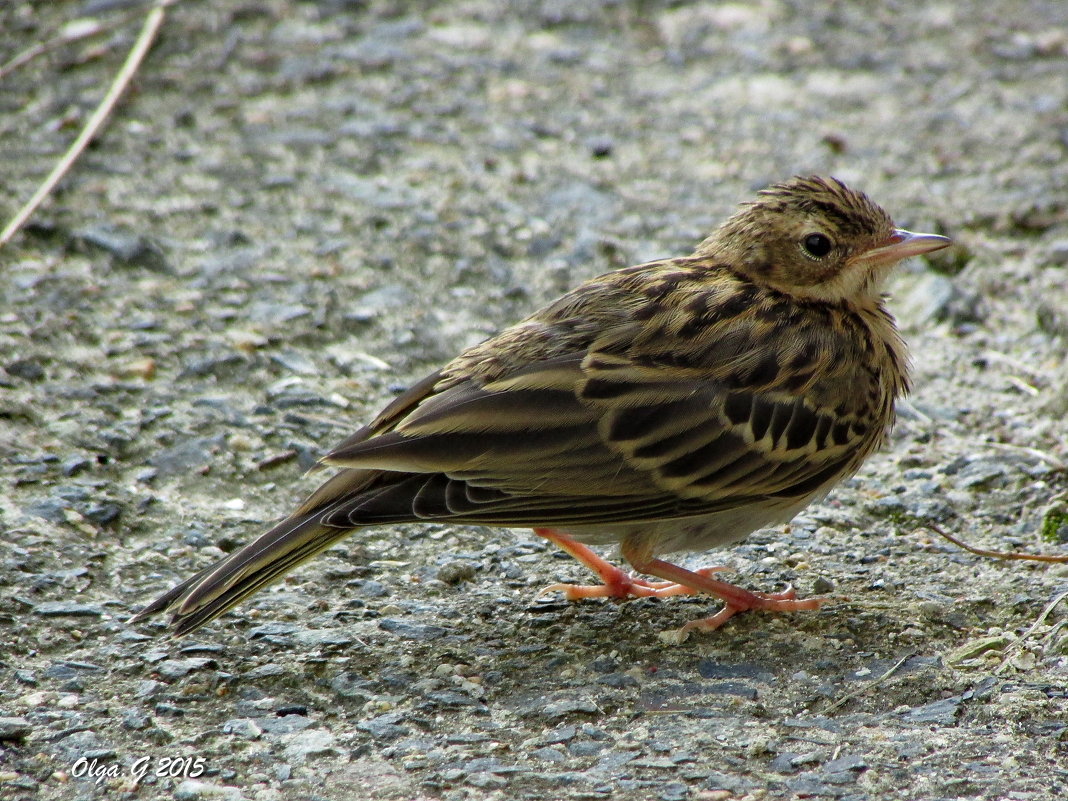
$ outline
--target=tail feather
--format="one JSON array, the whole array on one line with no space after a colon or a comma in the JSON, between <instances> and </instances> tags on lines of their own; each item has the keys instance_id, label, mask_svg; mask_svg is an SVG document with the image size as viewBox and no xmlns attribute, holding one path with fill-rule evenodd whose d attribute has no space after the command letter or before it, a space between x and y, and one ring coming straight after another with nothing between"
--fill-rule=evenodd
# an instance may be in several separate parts
<instances>
[{"instance_id":1,"label":"tail feather","mask_svg":"<svg viewBox=\"0 0 1068 801\"><path fill-rule=\"evenodd\" d=\"M173 588L138 612L129 622L134 623L161 612L170 611L173 636L183 636L214 619L262 588L278 580L288 572L351 533L352 529L322 525L322 510L316 513L286 519L252 542L231 554L220 562L202 571Z\"/></svg>"}]
</instances>

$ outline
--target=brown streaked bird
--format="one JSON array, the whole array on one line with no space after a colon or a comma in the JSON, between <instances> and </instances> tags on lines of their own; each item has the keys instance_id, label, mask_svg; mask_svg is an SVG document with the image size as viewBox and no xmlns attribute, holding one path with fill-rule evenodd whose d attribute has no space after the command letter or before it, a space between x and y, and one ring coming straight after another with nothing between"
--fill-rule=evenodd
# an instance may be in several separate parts
<instances>
[{"instance_id":1,"label":"brown streaked bird","mask_svg":"<svg viewBox=\"0 0 1068 801\"><path fill-rule=\"evenodd\" d=\"M434 521L532 528L591 568L603 583L595 586L553 585L570 599L703 593L721 598L725 605L716 615L688 623L674 635L717 628L737 612L752 609L789 611L817 609L826 599L797 600L793 592L757 593L714 579L715 567L692 571L659 558L662 553L703 550L739 542L756 529L786 521L854 472L883 441L894 418L895 399L909 391L906 350L880 292L884 279L896 261L948 246L946 237L898 230L884 209L834 178L798 177L762 191L698 246L692 255L618 270L587 281L517 324L466 351L397 398L374 419L321 460L339 470L288 517L258 538L173 588L133 617L133 621L168 610L175 635L190 633L355 530L374 525ZM588 544L618 544L631 567L655 581L628 574L591 551Z\"/></svg>"}]
</instances>

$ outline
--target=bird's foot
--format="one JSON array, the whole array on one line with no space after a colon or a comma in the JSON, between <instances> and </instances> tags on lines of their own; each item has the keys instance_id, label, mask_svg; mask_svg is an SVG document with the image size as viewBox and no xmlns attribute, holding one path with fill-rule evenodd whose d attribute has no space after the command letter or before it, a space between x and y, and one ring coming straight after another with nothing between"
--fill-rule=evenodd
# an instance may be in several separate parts
<instances>
[{"instance_id":1,"label":"bird's foot","mask_svg":"<svg viewBox=\"0 0 1068 801\"><path fill-rule=\"evenodd\" d=\"M604 581L604 584L588 585L558 583L545 587L538 592L537 597L556 591L562 592L567 600L605 597L621 599L631 597L655 597L662 598L675 595L696 594L702 592L685 585L669 581L655 582L630 574L610 564L605 564L614 571L610 574L603 569L597 571ZM730 568L722 567L707 567L693 572L706 576Z\"/></svg>"},{"instance_id":2,"label":"bird's foot","mask_svg":"<svg viewBox=\"0 0 1068 801\"><path fill-rule=\"evenodd\" d=\"M718 629L737 613L754 609L779 612L808 611L819 609L822 604L829 602L830 598L819 598L797 599L796 593L792 587L782 592L772 593L763 593L753 592L733 585L725 584L734 591L733 596L718 613L709 617L693 620L676 629L661 632L658 636L664 643L675 644L683 643L693 632L709 632Z\"/></svg>"},{"instance_id":3,"label":"bird's foot","mask_svg":"<svg viewBox=\"0 0 1068 801\"><path fill-rule=\"evenodd\" d=\"M621 599L631 597L666 597L674 595L699 593L703 591L672 581L650 581L626 572L604 559L582 543L551 529L535 529L535 533L549 540L582 563L597 575L603 583L596 585L582 585L563 583L554 584L540 590L537 597L556 591L562 592L567 600L604 597ZM708 567L693 572L698 575L709 576L716 572L730 569L725 567Z\"/></svg>"},{"instance_id":4,"label":"bird's foot","mask_svg":"<svg viewBox=\"0 0 1068 801\"><path fill-rule=\"evenodd\" d=\"M549 540L591 569L604 583L597 585L554 584L541 590L539 597L547 592L562 591L567 600L601 597L621 598L636 597L664 597L687 594L710 594L725 601L724 607L714 615L689 622L678 629L661 633L662 641L681 644L694 631L715 631L738 613L754 609L778 612L818 610L829 598L798 599L792 588L776 593L754 592L714 578L713 574L730 568L713 567L691 570L651 556L647 545L641 541L623 544L623 556L641 573L657 577L663 581L652 581L629 574L604 559L583 544L568 536L550 529L535 529L535 533Z\"/></svg>"}]
</instances>

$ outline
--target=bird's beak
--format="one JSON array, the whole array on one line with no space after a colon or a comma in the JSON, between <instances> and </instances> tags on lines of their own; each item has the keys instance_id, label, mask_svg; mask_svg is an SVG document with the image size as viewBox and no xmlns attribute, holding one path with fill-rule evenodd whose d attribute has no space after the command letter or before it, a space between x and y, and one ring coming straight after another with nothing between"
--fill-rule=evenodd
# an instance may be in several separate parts
<instances>
[{"instance_id":1,"label":"bird's beak","mask_svg":"<svg viewBox=\"0 0 1068 801\"><path fill-rule=\"evenodd\" d=\"M864 252L858 255L855 260L871 267L889 266L903 259L935 251L949 246L952 240L940 235L915 233L896 228L886 244Z\"/></svg>"}]
</instances>

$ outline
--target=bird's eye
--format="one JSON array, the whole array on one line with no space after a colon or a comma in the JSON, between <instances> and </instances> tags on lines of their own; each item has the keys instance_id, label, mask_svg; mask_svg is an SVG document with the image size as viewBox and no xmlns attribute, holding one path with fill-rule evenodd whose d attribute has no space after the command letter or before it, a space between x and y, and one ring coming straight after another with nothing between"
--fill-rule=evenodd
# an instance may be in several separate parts
<instances>
[{"instance_id":1,"label":"bird's eye","mask_svg":"<svg viewBox=\"0 0 1068 801\"><path fill-rule=\"evenodd\" d=\"M801 240L801 246L805 254L815 259L820 259L826 256L833 249L833 242L829 237L821 233L809 233Z\"/></svg>"}]
</instances>

